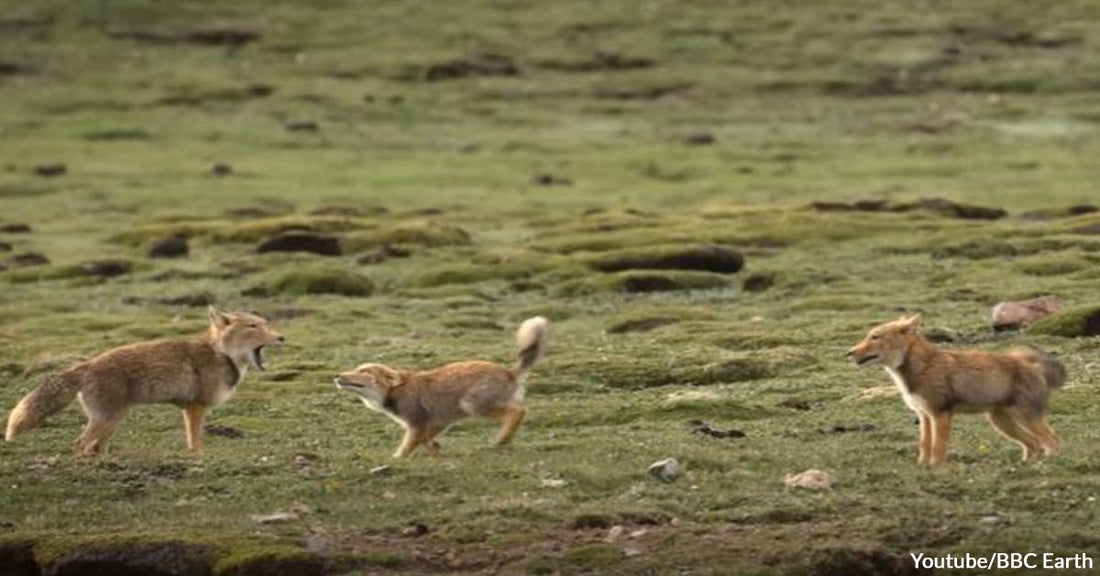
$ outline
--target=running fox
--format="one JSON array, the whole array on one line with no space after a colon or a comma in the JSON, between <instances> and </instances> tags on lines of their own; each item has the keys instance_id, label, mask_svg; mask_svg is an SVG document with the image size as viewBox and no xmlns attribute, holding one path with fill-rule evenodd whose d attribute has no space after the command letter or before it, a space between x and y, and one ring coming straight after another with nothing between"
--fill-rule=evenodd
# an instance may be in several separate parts
<instances>
[{"instance_id":1,"label":"running fox","mask_svg":"<svg viewBox=\"0 0 1100 576\"><path fill-rule=\"evenodd\" d=\"M242 312L227 313L208 307L210 329L198 340L161 340L127 345L112 349L50 377L22 399L9 415L6 431L7 442L65 407L78 395L88 420L74 447L75 454L87 456L106 452L109 440L131 406L138 404L167 403L182 407L188 449L195 454L201 452L203 440L203 419L207 410L224 402L233 396L249 365L263 371L263 347L283 344L284 337L270 329L262 317Z\"/></svg>"},{"instance_id":2,"label":"running fox","mask_svg":"<svg viewBox=\"0 0 1100 576\"><path fill-rule=\"evenodd\" d=\"M501 427L496 439L496 445L508 444L526 415L524 383L529 372L545 351L549 322L540 316L524 321L516 333L520 359L513 367L507 368L491 362L477 361L456 362L430 371L399 371L384 365L367 363L334 378L337 387L357 394L368 408L387 415L405 429L405 437L393 457L404 458L421 445L434 455L440 447L433 439L458 420L475 415L499 420Z\"/></svg>"},{"instance_id":3,"label":"running fox","mask_svg":"<svg viewBox=\"0 0 1100 576\"><path fill-rule=\"evenodd\" d=\"M1048 423L1048 399L1052 391L1063 386L1066 379L1065 367L1050 354L1032 347L1014 349L1004 354L973 350L941 350L921 335L919 314L877 326L859 343L847 352L848 359L861 366L874 362L881 364L897 385L907 406L918 415L920 424L918 464L937 466L944 463L953 413L985 413L995 429L1022 448L1023 459L1027 460L1040 451L1046 456L1055 453L1059 446L1059 439Z\"/></svg>"}]
</instances>

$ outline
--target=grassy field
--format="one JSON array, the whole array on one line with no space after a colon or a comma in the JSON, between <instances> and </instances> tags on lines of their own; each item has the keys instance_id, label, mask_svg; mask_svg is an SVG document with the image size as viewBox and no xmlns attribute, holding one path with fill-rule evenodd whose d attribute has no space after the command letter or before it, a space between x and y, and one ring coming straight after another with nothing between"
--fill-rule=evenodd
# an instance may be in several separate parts
<instances>
[{"instance_id":1,"label":"grassy field","mask_svg":"<svg viewBox=\"0 0 1100 576\"><path fill-rule=\"evenodd\" d=\"M0 363L0 406L5 412L45 374L114 345L202 332L207 303L263 313L293 345L268 354L268 372L249 374L235 400L215 410L208 423L237 430L242 437L210 436L202 458L186 457L180 413L167 405L135 409L102 461L75 460L69 450L84 418L75 406L0 451L0 562L32 552L45 567L81 550L145 550L182 545L204 573L489 574L906 574L907 553L1087 552L1100 546L1092 529L1100 519L1099 340L991 330L988 311L995 302L1054 293L1066 307L1097 306L1100 213L1066 215L1067 207L1098 202L1096 159L1100 156L1100 4L1093 2L642 2L424 1L210 2L3 0L0 4L0 232ZM954 345L999 349L1030 342L1059 354L1071 383L1053 398L1053 422L1064 450L1054 459L1028 463L980 417L958 418L947 466L932 471L915 466L917 425L882 371L846 365L843 353L873 325L918 310L928 327L954 330ZM369 360L413 369L473 358L512 362L515 326L536 313L552 320L552 348L531 379L528 422L508 450L491 449L492 424L470 421L445 434L442 455L392 462L400 430L331 385L331 374ZM746 262L740 272L635 269L655 260L684 264L683 250L714 245L738 251ZM343 256L256 252L259 243L290 230L338 236ZM828 493L786 489L783 476L822 468L838 478ZM148 258L149 245L173 234L189 239L189 257ZM998 220L966 219L928 197L1008 211ZM684 474L669 483L646 474L650 462L676 457ZM876 199L908 210L829 210L819 204ZM693 432L691 420L742 430L744 438L713 438ZM296 519L265 525L253 516L294 510ZM31 252L49 263L14 265Z\"/></svg>"}]
</instances>

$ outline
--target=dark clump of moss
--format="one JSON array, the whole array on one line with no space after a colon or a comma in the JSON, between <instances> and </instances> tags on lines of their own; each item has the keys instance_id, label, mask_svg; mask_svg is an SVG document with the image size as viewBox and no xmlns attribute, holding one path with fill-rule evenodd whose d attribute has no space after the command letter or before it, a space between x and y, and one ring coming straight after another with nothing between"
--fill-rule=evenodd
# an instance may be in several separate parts
<instances>
[{"instance_id":1,"label":"dark clump of moss","mask_svg":"<svg viewBox=\"0 0 1100 576\"><path fill-rule=\"evenodd\" d=\"M992 239L983 239L979 240L973 240L960 244L941 247L932 252L932 257L938 259L951 258L984 259L1002 257L1012 257L1018 254L1017 248L1011 244L1003 241Z\"/></svg>"},{"instance_id":2,"label":"dark clump of moss","mask_svg":"<svg viewBox=\"0 0 1100 576\"><path fill-rule=\"evenodd\" d=\"M1030 327L1028 331L1032 333L1068 337L1077 337L1100 336L1100 306L1090 306L1067 310L1043 319Z\"/></svg>"},{"instance_id":3,"label":"dark clump of moss","mask_svg":"<svg viewBox=\"0 0 1100 576\"><path fill-rule=\"evenodd\" d=\"M331 294L358 297L370 296L375 291L375 285L371 279L359 273L336 268L323 267L298 269L284 274L270 282L247 290L246 295L265 296L275 294L310 295Z\"/></svg>"},{"instance_id":4,"label":"dark clump of moss","mask_svg":"<svg viewBox=\"0 0 1100 576\"><path fill-rule=\"evenodd\" d=\"M638 249L629 249L599 255L587 263L591 268L605 272L615 272L638 269L653 270L690 270L729 274L738 272L744 266L744 257L740 253L729 248L713 245L692 245L690 246L661 246Z\"/></svg>"},{"instance_id":5,"label":"dark clump of moss","mask_svg":"<svg viewBox=\"0 0 1100 576\"><path fill-rule=\"evenodd\" d=\"M213 573L217 576L288 576L317 575L325 573L325 566L320 558L302 549L286 546L269 546L255 549L246 549L231 553L219 559L215 565Z\"/></svg>"},{"instance_id":6,"label":"dark clump of moss","mask_svg":"<svg viewBox=\"0 0 1100 576\"><path fill-rule=\"evenodd\" d=\"M650 317L630 318L612 324L606 331L612 334L619 334L633 332L646 332L664 326L678 322L679 320L675 318L656 316L648 316Z\"/></svg>"},{"instance_id":7,"label":"dark clump of moss","mask_svg":"<svg viewBox=\"0 0 1100 576\"><path fill-rule=\"evenodd\" d=\"M646 271L630 270L593 278L586 278L567 282L560 288L565 295L570 295L605 292L637 293L688 290L701 290L725 288L729 286L728 280L722 275L706 272L672 270L668 271Z\"/></svg>"},{"instance_id":8,"label":"dark clump of moss","mask_svg":"<svg viewBox=\"0 0 1100 576\"><path fill-rule=\"evenodd\" d=\"M762 292L771 288L775 283L776 278L774 274L764 273L755 273L748 276L743 280L742 287L745 292Z\"/></svg>"},{"instance_id":9,"label":"dark clump of moss","mask_svg":"<svg viewBox=\"0 0 1100 576\"><path fill-rule=\"evenodd\" d=\"M259 244L256 251L260 253L275 252L303 252L326 256L338 256L342 254L341 246L338 237L328 235L296 232L298 233L286 233L268 239Z\"/></svg>"},{"instance_id":10,"label":"dark clump of moss","mask_svg":"<svg viewBox=\"0 0 1100 576\"><path fill-rule=\"evenodd\" d=\"M615 518L605 514L587 513L576 515L569 523L569 527L576 530L585 529L591 529L608 528L615 523Z\"/></svg>"},{"instance_id":11,"label":"dark clump of moss","mask_svg":"<svg viewBox=\"0 0 1100 576\"><path fill-rule=\"evenodd\" d=\"M15 576L39 576L41 572L33 554L33 542L20 540L0 542L0 574Z\"/></svg>"}]
</instances>

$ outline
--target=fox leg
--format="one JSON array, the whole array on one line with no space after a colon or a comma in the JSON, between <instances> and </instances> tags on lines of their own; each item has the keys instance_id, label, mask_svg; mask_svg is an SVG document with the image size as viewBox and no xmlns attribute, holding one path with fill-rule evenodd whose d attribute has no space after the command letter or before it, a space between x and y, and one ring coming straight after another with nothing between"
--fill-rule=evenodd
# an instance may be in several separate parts
<instances>
[{"instance_id":1,"label":"fox leg","mask_svg":"<svg viewBox=\"0 0 1100 576\"><path fill-rule=\"evenodd\" d=\"M95 416L90 417L84 429L74 445L74 451L79 456L90 456L98 454L106 454L109 441L115 429L122 419L122 415L118 415L112 418L106 418Z\"/></svg>"},{"instance_id":2,"label":"fox leg","mask_svg":"<svg viewBox=\"0 0 1100 576\"><path fill-rule=\"evenodd\" d=\"M203 423L207 407L204 405L195 403L187 406L183 411L186 439L188 450L195 455L201 453L203 445Z\"/></svg>"},{"instance_id":3,"label":"fox leg","mask_svg":"<svg viewBox=\"0 0 1100 576\"><path fill-rule=\"evenodd\" d=\"M1001 434L1021 447L1023 451L1023 460L1027 461L1040 449L1040 445L1036 438L1029 432L1017 425L1016 421L1008 414L1000 410L990 411L987 416L990 422Z\"/></svg>"},{"instance_id":4,"label":"fox leg","mask_svg":"<svg viewBox=\"0 0 1100 576\"><path fill-rule=\"evenodd\" d=\"M433 456L437 456L441 448L440 444L434 438L446 429L446 426L431 426L426 429L420 443L428 453Z\"/></svg>"},{"instance_id":5,"label":"fox leg","mask_svg":"<svg viewBox=\"0 0 1100 576\"><path fill-rule=\"evenodd\" d=\"M422 443L425 435L425 430L419 427L410 426L406 430L404 438L397 451L394 453L393 458L406 458L418 445Z\"/></svg>"},{"instance_id":6,"label":"fox leg","mask_svg":"<svg viewBox=\"0 0 1100 576\"><path fill-rule=\"evenodd\" d=\"M1048 456L1053 454L1058 450L1059 444L1059 440L1054 432L1042 417L1017 412L1017 424L1033 435L1041 446L1044 455Z\"/></svg>"},{"instance_id":7,"label":"fox leg","mask_svg":"<svg viewBox=\"0 0 1100 576\"><path fill-rule=\"evenodd\" d=\"M928 463L932 466L941 466L946 460L947 445L950 434L950 430L952 419L952 412L942 412L937 414L931 414L930 418L932 426L931 443L931 453Z\"/></svg>"},{"instance_id":8,"label":"fox leg","mask_svg":"<svg viewBox=\"0 0 1100 576\"><path fill-rule=\"evenodd\" d=\"M920 429L918 448L919 455L918 460L918 465L927 465L931 456L932 446L932 425L931 418L927 415L923 413L919 413Z\"/></svg>"},{"instance_id":9,"label":"fox leg","mask_svg":"<svg viewBox=\"0 0 1100 576\"><path fill-rule=\"evenodd\" d=\"M527 410L524 406L514 405L505 408L497 417L501 424L501 428L495 441L495 446L502 446L506 445L510 442L516 431L526 416Z\"/></svg>"}]
</instances>

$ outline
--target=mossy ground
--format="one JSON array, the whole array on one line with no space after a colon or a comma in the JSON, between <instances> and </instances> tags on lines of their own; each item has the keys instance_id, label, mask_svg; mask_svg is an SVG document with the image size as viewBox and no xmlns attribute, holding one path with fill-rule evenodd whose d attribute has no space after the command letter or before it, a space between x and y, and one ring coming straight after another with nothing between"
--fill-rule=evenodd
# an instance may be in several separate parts
<instances>
[{"instance_id":1,"label":"mossy ground","mask_svg":"<svg viewBox=\"0 0 1100 576\"><path fill-rule=\"evenodd\" d=\"M774 4L675 3L327 2L50 2L0 2L0 224L29 223L31 233L0 232L12 255L40 251L51 265L0 272L0 406L11 407L45 372L117 344L201 331L204 300L265 313L294 346L268 352L269 373L249 373L236 399L212 412L210 422L242 431L243 438L210 436L202 459L184 456L180 414L167 406L135 408L103 461L74 461L67 455L83 419L73 407L15 442L0 444L0 530L13 538L99 533L243 537L359 558L358 572L595 573L611 562L618 573L802 573L822 555L874 548L890 554L1049 550L1068 554L1095 549L1100 438L1096 338L1066 338L1059 331L995 334L988 328L989 306L1001 300L1056 294L1068 308L1097 306L1097 216L1066 211L1096 199L1100 17L1093 3L938 2L917 8L901 1ZM931 471L915 467L916 424L880 370L854 370L842 357L870 325L911 311L962 334L963 344L998 349L1027 342L1052 350L1067 364L1070 386L1054 395L1052 423L1064 441L1058 458L1028 464L980 418L959 417L947 467ZM551 352L532 377L529 418L512 448L491 450L492 424L468 422L446 433L442 457L390 462L400 430L331 386L331 373L370 360L414 369L472 357L512 362L514 326L535 313L554 322ZM591 262L699 245L725 246L745 255L745 269L734 275L685 270L599 271ZM812 201L852 202L871 197L902 203L933 197L1009 210L1003 220L967 220L936 212L823 212ZM260 240L291 229L340 235L344 257L255 253ZM369 278L355 297L300 288L331 269ZM835 492L786 491L780 478L810 467L837 475ZM573 528L580 515L599 515L649 533L605 544L606 527ZM147 243L174 233L190 237L187 259L148 260ZM191 42L213 28L259 33L259 39L234 48ZM671 455L686 469L678 482L661 483L644 472L649 463ZM130 273L106 279L79 275L82 263L128 259ZM740 440L703 437L685 423L698 418L746 432ZM251 516L288 509L297 502L312 511L284 524L257 524ZM365 266L358 257L385 244L410 254ZM772 279L762 290L742 290L742 278L759 273ZM607 546L638 548L639 555L613 560ZM35 167L61 162L66 173L42 177ZM430 527L423 537L402 535L415 522ZM441 80L456 69L481 75Z\"/></svg>"}]
</instances>

